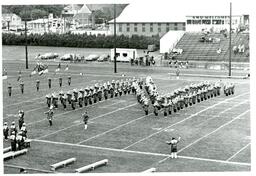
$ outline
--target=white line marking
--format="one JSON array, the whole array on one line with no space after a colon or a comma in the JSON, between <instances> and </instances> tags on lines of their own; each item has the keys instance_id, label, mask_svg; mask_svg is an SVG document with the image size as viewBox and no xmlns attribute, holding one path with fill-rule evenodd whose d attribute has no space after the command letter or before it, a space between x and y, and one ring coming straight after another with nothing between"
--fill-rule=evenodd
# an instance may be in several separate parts
<instances>
[{"instance_id":1,"label":"white line marking","mask_svg":"<svg viewBox=\"0 0 256 176\"><path fill-rule=\"evenodd\" d=\"M139 117L140 118L135 119L123 124L111 129L99 134L94 136L82 141L77 143L78 144L82 144L80 143L86 142L90 140L98 137L110 132L122 127L129 124L141 119L146 117L154 113L150 113L150 114Z\"/></svg>"},{"instance_id":2,"label":"white line marking","mask_svg":"<svg viewBox=\"0 0 256 176\"><path fill-rule=\"evenodd\" d=\"M190 119L195 116L209 109L214 108L214 107L219 105L223 103L224 102L231 100L244 95L248 94L249 93L245 93L228 99L226 99L213 105L206 108L196 113L195 113L188 117L184 119L169 126L168 126L165 128L157 132L153 133L150 135L130 145L122 149L126 149L137 144L137 143L141 143L140 142L145 140L157 134L162 132L163 131L167 129L183 122Z\"/></svg>"},{"instance_id":3,"label":"white line marking","mask_svg":"<svg viewBox=\"0 0 256 176\"><path fill-rule=\"evenodd\" d=\"M119 101L105 106L100 107L103 108L110 107L110 106L124 102L125 102L125 100L121 100Z\"/></svg>"},{"instance_id":4,"label":"white line marking","mask_svg":"<svg viewBox=\"0 0 256 176\"><path fill-rule=\"evenodd\" d=\"M251 110L248 110L243 113L239 115L233 119L222 125L216 129L209 133L196 140L185 147L179 150L177 153L179 153L191 146L203 139L216 132L222 128L228 125L234 121L235 120L244 115ZM170 158L170 156L167 157L159 161L158 163L161 163Z\"/></svg>"},{"instance_id":5,"label":"white line marking","mask_svg":"<svg viewBox=\"0 0 256 176\"><path fill-rule=\"evenodd\" d=\"M53 144L62 145L73 146L77 147L88 148L102 150L112 151L116 152L131 153L146 155L157 156L161 156L166 157L171 155L168 154L156 153L146 152L138 151L128 150L120 149L110 148L94 146L86 145L76 144L60 142L51 141L43 140L42 140L35 139L31 141ZM179 156L179 158L190 159L194 160L198 160L214 162L230 164L238 165L251 166L251 164L249 163L237 162L233 162L220 160L208 159L204 158L200 158L184 156Z\"/></svg>"},{"instance_id":6,"label":"white line marking","mask_svg":"<svg viewBox=\"0 0 256 176\"><path fill-rule=\"evenodd\" d=\"M94 120L101 117L105 116L109 114L112 114L121 110L131 107L136 105L138 103L133 103L135 104L132 104L122 108L119 108L113 111L100 115L94 118L91 119ZM35 139L40 139L57 133L73 127L82 124L82 121L81 123L75 124L70 126L56 131L45 135L37 138ZM90 123L94 123L92 122L87 122Z\"/></svg>"},{"instance_id":7,"label":"white line marking","mask_svg":"<svg viewBox=\"0 0 256 176\"><path fill-rule=\"evenodd\" d=\"M198 142L204 138L205 138L221 129L222 128L228 125L234 121L238 118L244 115L250 111L251 110L248 110L239 115L234 118L226 123L222 125L216 129L209 133L196 140L185 147L179 150L180 151L176 153L179 153L191 146Z\"/></svg>"},{"instance_id":8,"label":"white line marking","mask_svg":"<svg viewBox=\"0 0 256 176\"><path fill-rule=\"evenodd\" d=\"M237 152L231 156L231 157L226 160L226 161L230 161L232 159L238 154L250 145L252 143L248 143L247 145L242 148Z\"/></svg>"},{"instance_id":9,"label":"white line marking","mask_svg":"<svg viewBox=\"0 0 256 176\"><path fill-rule=\"evenodd\" d=\"M228 108L225 110L220 112L219 114L212 117L208 119L207 120L200 123L196 125L198 127L203 124L204 124L209 121L218 117L220 117L218 116L238 106L242 104L243 104L249 100L246 100L238 104L234 105L229 108Z\"/></svg>"},{"instance_id":10,"label":"white line marking","mask_svg":"<svg viewBox=\"0 0 256 176\"><path fill-rule=\"evenodd\" d=\"M41 107L33 109L32 109L24 112L26 112L26 113L34 111L41 109L44 109ZM3 118L5 120L13 116L9 116L8 115L7 113L7 117ZM14 116L12 117L18 117L18 114Z\"/></svg>"},{"instance_id":11,"label":"white line marking","mask_svg":"<svg viewBox=\"0 0 256 176\"><path fill-rule=\"evenodd\" d=\"M80 108L76 108L75 110L68 111L58 114L54 116L55 119L59 119L55 117L57 117L65 114L71 113L75 111L83 109L83 108L92 107L100 103L107 101L108 100L102 100L104 101L99 101L96 103L94 103L91 105L84 106ZM47 120L46 118L38 121L37 121L29 123L26 125L30 125L40 122ZM116 98L120 98L118 97L114 97ZM114 98L112 99L111 100L115 99Z\"/></svg>"}]
</instances>

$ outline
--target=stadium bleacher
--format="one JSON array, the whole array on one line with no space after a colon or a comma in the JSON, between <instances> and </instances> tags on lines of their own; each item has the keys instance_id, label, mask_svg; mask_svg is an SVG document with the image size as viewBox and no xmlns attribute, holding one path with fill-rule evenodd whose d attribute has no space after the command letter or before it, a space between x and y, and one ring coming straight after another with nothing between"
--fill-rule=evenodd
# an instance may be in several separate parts
<instances>
[{"instance_id":1,"label":"stadium bleacher","mask_svg":"<svg viewBox=\"0 0 256 176\"><path fill-rule=\"evenodd\" d=\"M175 48L179 48L183 49L183 51L182 55L178 55L176 58L179 60L195 60L216 61L228 61L229 55L229 39L224 37L224 35L219 33L209 34L209 37L214 38L219 38L221 42L201 42L199 41L203 34L201 33L194 33L186 32L177 44ZM248 34L238 33L233 33L232 36L232 46L238 46L239 44L243 44L245 45L245 49L249 49L249 45ZM232 51L232 60L236 62L248 62L250 58L246 56L246 50L244 53L240 54L234 54ZM217 53L218 48L221 48L221 53Z\"/></svg>"}]
</instances>

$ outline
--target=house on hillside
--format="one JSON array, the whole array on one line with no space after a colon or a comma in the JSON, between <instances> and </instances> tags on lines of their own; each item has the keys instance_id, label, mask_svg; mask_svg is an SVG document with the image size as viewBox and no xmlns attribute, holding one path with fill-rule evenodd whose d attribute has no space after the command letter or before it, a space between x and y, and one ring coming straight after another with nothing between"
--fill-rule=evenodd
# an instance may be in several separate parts
<instances>
[{"instance_id":1,"label":"house on hillside","mask_svg":"<svg viewBox=\"0 0 256 176\"><path fill-rule=\"evenodd\" d=\"M93 20L90 20L92 13L90 9L88 8L86 4L84 4L82 8L74 15L74 19L77 23L78 21L78 25L83 26L89 26Z\"/></svg>"}]
</instances>

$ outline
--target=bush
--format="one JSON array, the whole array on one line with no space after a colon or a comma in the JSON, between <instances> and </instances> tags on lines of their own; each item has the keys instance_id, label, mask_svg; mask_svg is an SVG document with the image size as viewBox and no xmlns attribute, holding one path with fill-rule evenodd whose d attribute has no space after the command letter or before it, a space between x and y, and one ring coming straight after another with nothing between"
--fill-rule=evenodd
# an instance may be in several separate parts
<instances>
[{"instance_id":1,"label":"bush","mask_svg":"<svg viewBox=\"0 0 256 176\"><path fill-rule=\"evenodd\" d=\"M114 36L97 35L78 34L74 34L68 33L64 34L46 33L42 35L38 34L31 34L27 36L27 44L31 46L46 46L69 47L92 48L114 48ZM116 37L116 47L121 48L130 48L143 49L147 49L148 45L154 44L159 47L159 43L160 39L159 36L154 36L150 37L134 35L130 37L122 35ZM2 33L2 45L25 45L25 35L18 35L7 33Z\"/></svg>"}]
</instances>

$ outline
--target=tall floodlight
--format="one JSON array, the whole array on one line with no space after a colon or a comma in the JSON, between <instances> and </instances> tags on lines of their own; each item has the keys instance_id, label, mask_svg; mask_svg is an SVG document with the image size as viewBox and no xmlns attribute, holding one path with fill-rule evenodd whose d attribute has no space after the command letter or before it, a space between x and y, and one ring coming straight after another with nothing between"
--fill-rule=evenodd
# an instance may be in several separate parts
<instances>
[{"instance_id":1,"label":"tall floodlight","mask_svg":"<svg viewBox=\"0 0 256 176\"><path fill-rule=\"evenodd\" d=\"M114 73L117 73L117 69L116 56L116 4L114 4Z\"/></svg>"},{"instance_id":2,"label":"tall floodlight","mask_svg":"<svg viewBox=\"0 0 256 176\"><path fill-rule=\"evenodd\" d=\"M229 40L229 76L231 76L231 55L232 51L231 48L232 50L231 45L231 38L232 34L231 36L232 30L232 4L230 1L230 25Z\"/></svg>"}]
</instances>

